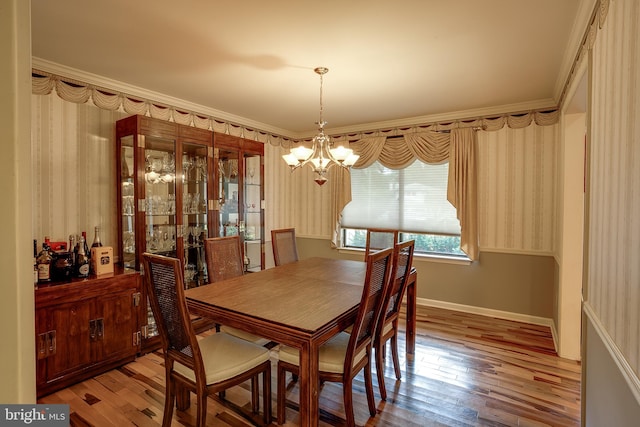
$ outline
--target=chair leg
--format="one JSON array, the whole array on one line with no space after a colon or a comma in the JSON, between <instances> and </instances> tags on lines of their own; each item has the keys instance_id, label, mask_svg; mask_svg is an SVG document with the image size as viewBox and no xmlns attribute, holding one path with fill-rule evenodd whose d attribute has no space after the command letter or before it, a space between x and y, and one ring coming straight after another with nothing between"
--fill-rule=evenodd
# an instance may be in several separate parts
<instances>
[{"instance_id":1,"label":"chair leg","mask_svg":"<svg viewBox=\"0 0 640 427\"><path fill-rule=\"evenodd\" d=\"M399 358L398 352L397 337L397 336L394 332L394 334L391 338L391 346L392 356L394 367L396 377L397 381L401 379L401 374Z\"/></svg>"},{"instance_id":2,"label":"chair leg","mask_svg":"<svg viewBox=\"0 0 640 427\"><path fill-rule=\"evenodd\" d=\"M165 400L162 425L164 427L170 427L172 422L173 411L175 402L175 392L174 385L168 377L166 381L165 394Z\"/></svg>"},{"instance_id":3,"label":"chair leg","mask_svg":"<svg viewBox=\"0 0 640 427\"><path fill-rule=\"evenodd\" d=\"M352 391L352 379L346 377L343 386L343 395L346 424L349 427L355 426L354 410L353 406Z\"/></svg>"},{"instance_id":4,"label":"chair leg","mask_svg":"<svg viewBox=\"0 0 640 427\"><path fill-rule=\"evenodd\" d=\"M258 374L257 374L251 378L251 390L252 412L256 414L259 412L259 381Z\"/></svg>"},{"instance_id":5,"label":"chair leg","mask_svg":"<svg viewBox=\"0 0 640 427\"><path fill-rule=\"evenodd\" d=\"M382 342L377 344L375 349L376 363L376 371L378 379L378 383L380 395L382 400L386 402L387 396L384 374L384 359L383 352L386 343Z\"/></svg>"},{"instance_id":6,"label":"chair leg","mask_svg":"<svg viewBox=\"0 0 640 427\"><path fill-rule=\"evenodd\" d=\"M197 416L196 427L204 427L206 423L207 405L207 397L206 392L205 394L203 390L199 390L197 398L198 403L197 412Z\"/></svg>"},{"instance_id":7,"label":"chair leg","mask_svg":"<svg viewBox=\"0 0 640 427\"><path fill-rule=\"evenodd\" d=\"M272 421L271 406L272 406L271 399L271 368L270 361L263 373L263 403L264 419L265 425L269 425Z\"/></svg>"},{"instance_id":8,"label":"chair leg","mask_svg":"<svg viewBox=\"0 0 640 427\"><path fill-rule=\"evenodd\" d=\"M369 412L372 417L376 415L377 412L376 409L374 396L372 380L371 366L369 362L364 368L365 386L366 393L369 410Z\"/></svg>"},{"instance_id":9,"label":"chair leg","mask_svg":"<svg viewBox=\"0 0 640 427\"><path fill-rule=\"evenodd\" d=\"M190 392L187 388L180 384L176 384L175 387L176 405L177 409L181 411L185 411L189 409L190 405Z\"/></svg>"},{"instance_id":10,"label":"chair leg","mask_svg":"<svg viewBox=\"0 0 640 427\"><path fill-rule=\"evenodd\" d=\"M277 409L276 407L277 423L280 425L285 422L286 400L286 390L285 383L286 371L281 365L278 361L277 370Z\"/></svg>"}]
</instances>

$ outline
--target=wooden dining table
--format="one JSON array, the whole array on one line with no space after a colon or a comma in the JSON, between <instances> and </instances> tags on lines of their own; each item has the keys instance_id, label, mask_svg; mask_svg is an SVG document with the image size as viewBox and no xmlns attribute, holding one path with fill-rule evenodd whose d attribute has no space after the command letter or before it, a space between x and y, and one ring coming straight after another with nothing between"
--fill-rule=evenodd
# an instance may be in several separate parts
<instances>
[{"instance_id":1,"label":"wooden dining table","mask_svg":"<svg viewBox=\"0 0 640 427\"><path fill-rule=\"evenodd\" d=\"M273 341L295 347L300 350L300 373L299 377L300 421L302 426L317 426L319 418L319 402L318 353L321 345L354 322L361 297L366 269L366 262L315 257L301 260L297 262L186 290L185 294L189 310L194 314L208 318L218 323L237 328ZM407 330L415 331L415 289L407 292ZM407 352L416 348L409 341L410 337L407 332ZM408 286L415 288L415 277Z\"/></svg>"}]
</instances>

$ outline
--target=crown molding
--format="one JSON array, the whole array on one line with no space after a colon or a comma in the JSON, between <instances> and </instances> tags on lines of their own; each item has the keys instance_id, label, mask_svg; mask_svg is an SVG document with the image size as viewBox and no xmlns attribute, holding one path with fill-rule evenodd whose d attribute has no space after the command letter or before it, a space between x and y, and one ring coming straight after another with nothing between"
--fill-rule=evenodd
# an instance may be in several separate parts
<instances>
[{"instance_id":1,"label":"crown molding","mask_svg":"<svg viewBox=\"0 0 640 427\"><path fill-rule=\"evenodd\" d=\"M36 57L32 57L32 68L63 77L76 80L91 85L150 101L163 104L197 114L210 116L214 119L243 127L294 139L297 138L293 132L222 111L150 90L98 75L73 68Z\"/></svg>"},{"instance_id":2,"label":"crown molding","mask_svg":"<svg viewBox=\"0 0 640 427\"><path fill-rule=\"evenodd\" d=\"M591 23L599 7L600 0L583 0L579 2L578 9L570 34L569 40L564 51L562 63L557 78L554 91L554 98L559 104L565 101L562 97L566 94L567 88L571 82L572 77L572 73L579 58Z\"/></svg>"},{"instance_id":3,"label":"crown molding","mask_svg":"<svg viewBox=\"0 0 640 427\"><path fill-rule=\"evenodd\" d=\"M32 57L32 68L62 77L145 100L166 105L196 114L209 116L216 120L243 127L287 138L295 141L313 137L317 133L313 131L301 132L295 132L252 120L181 99L87 72L39 58ZM375 122L337 128L327 129L327 134L333 136L364 132L429 125L439 123L448 123L458 121L468 121L480 118L487 118L509 114L516 114L557 108L557 103L551 99L542 99L534 101L496 106L477 109L463 110L447 113L421 116L385 121Z\"/></svg>"},{"instance_id":4,"label":"crown molding","mask_svg":"<svg viewBox=\"0 0 640 427\"><path fill-rule=\"evenodd\" d=\"M395 120L377 122L345 127L325 129L329 135L342 135L361 132L370 132L378 130L385 130L418 126L424 126L439 123L447 123L459 121L469 121L481 118L489 118L504 115L513 115L535 111L553 110L558 108L557 103L552 99L542 99L540 100L489 107L476 109L464 110L448 113L420 116ZM305 136L313 136L315 132Z\"/></svg>"}]
</instances>

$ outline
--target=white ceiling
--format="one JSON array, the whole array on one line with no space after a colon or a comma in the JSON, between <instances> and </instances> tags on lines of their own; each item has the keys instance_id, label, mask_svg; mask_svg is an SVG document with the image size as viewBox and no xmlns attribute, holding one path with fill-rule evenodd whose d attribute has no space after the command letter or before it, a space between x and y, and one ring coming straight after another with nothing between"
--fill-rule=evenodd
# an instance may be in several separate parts
<instances>
[{"instance_id":1,"label":"white ceiling","mask_svg":"<svg viewBox=\"0 0 640 427\"><path fill-rule=\"evenodd\" d=\"M323 65L331 70L324 76L324 115L329 133L374 129L392 125L428 123L431 119L460 118L557 106L583 29L579 19L582 0L338 0L317 1L299 0L181 0L56 0L32 0L32 55L43 64L61 65L169 96L220 113L219 117L292 137L314 133L319 113L319 77L312 69Z\"/></svg>"}]
</instances>

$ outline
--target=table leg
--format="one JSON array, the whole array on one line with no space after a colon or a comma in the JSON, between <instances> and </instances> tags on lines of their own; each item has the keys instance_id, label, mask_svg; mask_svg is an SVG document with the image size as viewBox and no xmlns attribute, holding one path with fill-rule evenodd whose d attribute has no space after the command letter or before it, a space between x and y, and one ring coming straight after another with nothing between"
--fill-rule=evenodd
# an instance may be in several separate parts
<instances>
[{"instance_id":1,"label":"table leg","mask_svg":"<svg viewBox=\"0 0 640 427\"><path fill-rule=\"evenodd\" d=\"M319 367L318 350L318 346L313 343L309 343L300 349L300 375L299 379L300 391L300 403L299 407L300 417L300 425L303 426L317 427L319 420L319 401L318 397L319 389L319 378L318 373Z\"/></svg>"},{"instance_id":2,"label":"table leg","mask_svg":"<svg viewBox=\"0 0 640 427\"><path fill-rule=\"evenodd\" d=\"M417 279L417 272L414 271L409 275L406 293L407 295L406 318L406 350L407 354L415 355L415 339L416 321Z\"/></svg>"}]
</instances>

